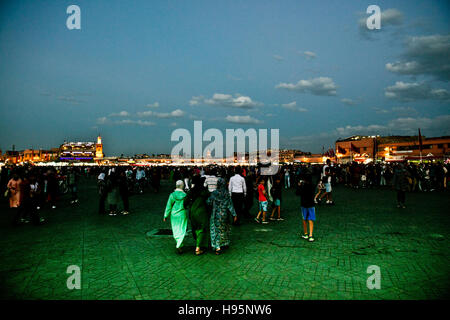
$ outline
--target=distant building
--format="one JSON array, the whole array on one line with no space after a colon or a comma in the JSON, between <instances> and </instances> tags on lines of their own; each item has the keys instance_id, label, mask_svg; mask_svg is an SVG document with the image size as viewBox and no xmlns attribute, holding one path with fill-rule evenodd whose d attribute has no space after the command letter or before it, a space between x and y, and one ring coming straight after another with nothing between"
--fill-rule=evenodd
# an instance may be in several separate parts
<instances>
[{"instance_id":1,"label":"distant building","mask_svg":"<svg viewBox=\"0 0 450 320\"><path fill-rule=\"evenodd\" d=\"M450 156L450 137L438 137L428 138L422 137L422 158L420 154L419 141L419 136L387 136L383 137L377 136L354 136L344 139L340 139L336 141L335 149L338 162L343 163L354 161L358 162L383 161L391 162L394 161L402 161L406 160L410 161L419 160L447 160Z\"/></svg>"},{"instance_id":2,"label":"distant building","mask_svg":"<svg viewBox=\"0 0 450 320\"><path fill-rule=\"evenodd\" d=\"M60 160L67 160L90 161L95 159L93 158L100 158L100 159L104 157L102 140L100 136L97 137L97 143L91 142L65 142L60 146L59 157Z\"/></svg>"},{"instance_id":3,"label":"distant building","mask_svg":"<svg viewBox=\"0 0 450 320\"><path fill-rule=\"evenodd\" d=\"M31 163L38 162L54 161L58 159L59 148L53 148L49 150L41 150L43 149L36 150L32 149L28 149L21 151L6 151L0 158L3 161L7 163L12 163L16 164L18 163L27 162Z\"/></svg>"},{"instance_id":4,"label":"distant building","mask_svg":"<svg viewBox=\"0 0 450 320\"><path fill-rule=\"evenodd\" d=\"M296 158L309 154L311 153L306 153L300 150L286 149L282 149L280 150L279 151L279 159L280 163L293 163Z\"/></svg>"},{"instance_id":5,"label":"distant building","mask_svg":"<svg viewBox=\"0 0 450 320\"><path fill-rule=\"evenodd\" d=\"M426 138L422 136L422 153L420 150L419 140L418 136L414 136L410 137L384 137L380 138L377 147L377 159L388 161L402 161L406 160L410 161L431 160L446 160L450 158L450 136L436 137Z\"/></svg>"},{"instance_id":6,"label":"distant building","mask_svg":"<svg viewBox=\"0 0 450 320\"><path fill-rule=\"evenodd\" d=\"M335 144L335 149L336 157L339 163L345 163L353 161L360 162L366 162L373 161L376 155L376 147L378 136L353 136L346 138L337 140Z\"/></svg>"}]
</instances>

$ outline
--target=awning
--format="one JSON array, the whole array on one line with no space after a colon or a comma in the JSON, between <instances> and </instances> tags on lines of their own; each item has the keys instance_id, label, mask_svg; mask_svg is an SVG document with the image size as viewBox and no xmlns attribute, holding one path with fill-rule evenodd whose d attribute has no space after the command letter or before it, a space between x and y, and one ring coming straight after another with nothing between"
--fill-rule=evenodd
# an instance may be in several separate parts
<instances>
[{"instance_id":1,"label":"awning","mask_svg":"<svg viewBox=\"0 0 450 320\"><path fill-rule=\"evenodd\" d=\"M423 157L417 156L409 156L405 157L405 160L428 160L441 159L444 157L432 156L421 156Z\"/></svg>"}]
</instances>

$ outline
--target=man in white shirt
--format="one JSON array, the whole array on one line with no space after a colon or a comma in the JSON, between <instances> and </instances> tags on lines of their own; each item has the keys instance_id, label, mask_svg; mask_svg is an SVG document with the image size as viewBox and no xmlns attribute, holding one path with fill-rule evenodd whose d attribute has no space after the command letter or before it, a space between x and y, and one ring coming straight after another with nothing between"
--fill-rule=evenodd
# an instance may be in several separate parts
<instances>
[{"instance_id":1,"label":"man in white shirt","mask_svg":"<svg viewBox=\"0 0 450 320\"><path fill-rule=\"evenodd\" d=\"M247 191L245 179L240 175L241 170L238 166L235 171L235 175L230 178L229 185L229 190L237 216L237 222L234 224L238 225L242 217L243 211L243 207L245 198Z\"/></svg>"},{"instance_id":2,"label":"man in white shirt","mask_svg":"<svg viewBox=\"0 0 450 320\"><path fill-rule=\"evenodd\" d=\"M145 179L145 171L141 168L139 168L136 173L136 179L138 183L139 187L139 191L142 195L143 192Z\"/></svg>"}]
</instances>

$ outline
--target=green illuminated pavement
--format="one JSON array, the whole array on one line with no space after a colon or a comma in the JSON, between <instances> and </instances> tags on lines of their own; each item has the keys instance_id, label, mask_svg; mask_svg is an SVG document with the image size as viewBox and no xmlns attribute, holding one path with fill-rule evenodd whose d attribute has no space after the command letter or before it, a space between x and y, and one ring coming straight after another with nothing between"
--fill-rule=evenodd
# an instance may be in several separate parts
<instances>
[{"instance_id":1,"label":"green illuminated pavement","mask_svg":"<svg viewBox=\"0 0 450 320\"><path fill-rule=\"evenodd\" d=\"M395 208L395 194L389 190L353 190L342 187L335 188L336 207L328 207L324 205L317 207L316 243L309 243L299 237L300 228L299 201L292 190L285 192L282 213L286 220L263 226L251 221L233 229L232 245L228 252L220 256L210 253L200 256L194 256L192 236L188 238L186 244L191 250L181 256L175 255L173 238L169 237L146 237L146 231L170 226L162 220L167 195L174 188L163 181L162 191L156 195L149 192L129 198L132 214L125 216L98 216L95 181L91 179L80 184L80 204L74 207L70 205L68 196L63 197L56 210L44 210L42 215L48 219L47 225L37 227L30 225L14 228L9 226L10 215L4 197L0 206L0 278L1 298L6 299L440 299L449 297L449 219L450 198L448 193L407 194L408 209L403 210ZM81 290L69 290L65 284L69 276L66 272L68 265L78 265L81 269ZM369 290L366 285L367 269L371 265L378 265L381 271L381 289Z\"/></svg>"}]
</instances>

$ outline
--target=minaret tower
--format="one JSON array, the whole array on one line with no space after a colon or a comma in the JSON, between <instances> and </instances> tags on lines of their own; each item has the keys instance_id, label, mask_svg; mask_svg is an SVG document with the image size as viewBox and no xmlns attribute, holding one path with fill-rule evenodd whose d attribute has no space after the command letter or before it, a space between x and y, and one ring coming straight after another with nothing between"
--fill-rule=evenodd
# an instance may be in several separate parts
<instances>
[{"instance_id":1,"label":"minaret tower","mask_svg":"<svg viewBox=\"0 0 450 320\"><path fill-rule=\"evenodd\" d=\"M98 158L102 158L104 157L103 150L102 140L100 134L97 138L96 148L96 152L95 157Z\"/></svg>"}]
</instances>

